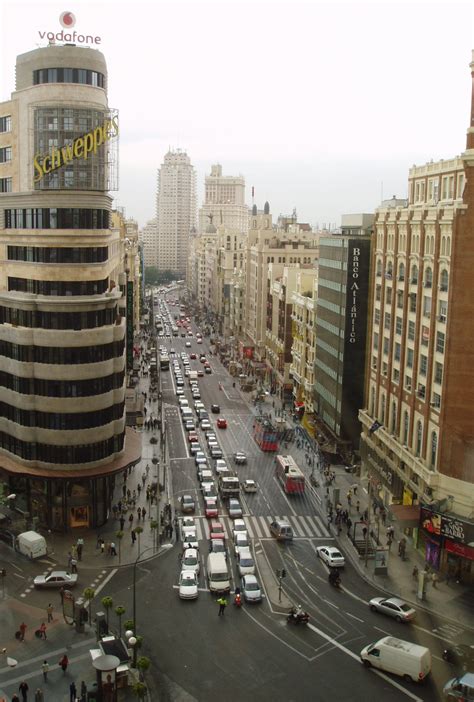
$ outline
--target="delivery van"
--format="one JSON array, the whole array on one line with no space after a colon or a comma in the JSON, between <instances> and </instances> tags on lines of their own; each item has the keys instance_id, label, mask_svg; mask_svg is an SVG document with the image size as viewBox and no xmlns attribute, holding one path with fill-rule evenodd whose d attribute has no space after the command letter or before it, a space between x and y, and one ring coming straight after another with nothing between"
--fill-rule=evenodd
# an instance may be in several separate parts
<instances>
[{"instance_id":1,"label":"delivery van","mask_svg":"<svg viewBox=\"0 0 474 702\"><path fill-rule=\"evenodd\" d=\"M431 671L431 654L428 648L390 636L387 636L374 643L367 646L360 653L361 661L368 667L372 667L399 675L414 682L422 682Z\"/></svg>"},{"instance_id":2,"label":"delivery van","mask_svg":"<svg viewBox=\"0 0 474 702\"><path fill-rule=\"evenodd\" d=\"M276 520L270 523L270 531L273 536L278 540L293 540L293 532L292 528L288 523L281 520Z\"/></svg>"},{"instance_id":3,"label":"delivery van","mask_svg":"<svg viewBox=\"0 0 474 702\"><path fill-rule=\"evenodd\" d=\"M207 572L209 588L211 592L228 592L230 589L230 579L225 556L223 553L209 553L207 561Z\"/></svg>"},{"instance_id":4,"label":"delivery van","mask_svg":"<svg viewBox=\"0 0 474 702\"><path fill-rule=\"evenodd\" d=\"M445 685L443 689L443 699L449 702L474 702L474 673L467 672L460 677L450 679Z\"/></svg>"},{"instance_id":5,"label":"delivery van","mask_svg":"<svg viewBox=\"0 0 474 702\"><path fill-rule=\"evenodd\" d=\"M190 370L189 373L188 378L190 385L192 380L198 380L198 371L196 370Z\"/></svg>"},{"instance_id":6,"label":"delivery van","mask_svg":"<svg viewBox=\"0 0 474 702\"><path fill-rule=\"evenodd\" d=\"M34 531L30 531L19 534L17 541L19 552L31 559L38 558L47 554L47 547L45 538L36 532Z\"/></svg>"}]
</instances>

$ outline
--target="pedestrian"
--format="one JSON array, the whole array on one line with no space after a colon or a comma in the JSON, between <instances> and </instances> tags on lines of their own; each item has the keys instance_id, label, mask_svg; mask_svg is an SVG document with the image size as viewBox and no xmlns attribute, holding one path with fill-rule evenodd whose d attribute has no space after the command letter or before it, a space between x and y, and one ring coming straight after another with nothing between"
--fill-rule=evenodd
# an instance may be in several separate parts
<instances>
[{"instance_id":1,"label":"pedestrian","mask_svg":"<svg viewBox=\"0 0 474 702\"><path fill-rule=\"evenodd\" d=\"M68 552L68 571L72 570L71 569L71 563L73 559L71 552Z\"/></svg>"},{"instance_id":2,"label":"pedestrian","mask_svg":"<svg viewBox=\"0 0 474 702\"><path fill-rule=\"evenodd\" d=\"M47 679L47 678L49 670L49 665L46 659L44 661L41 667L42 669L43 678L46 683Z\"/></svg>"},{"instance_id":3,"label":"pedestrian","mask_svg":"<svg viewBox=\"0 0 474 702\"><path fill-rule=\"evenodd\" d=\"M390 535L389 538L387 540L387 547L389 551L390 552L393 541L393 540Z\"/></svg>"},{"instance_id":4,"label":"pedestrian","mask_svg":"<svg viewBox=\"0 0 474 702\"><path fill-rule=\"evenodd\" d=\"M223 596L216 601L219 605L218 616L224 616L226 605L227 607L227 601L225 597L226 596Z\"/></svg>"},{"instance_id":5,"label":"pedestrian","mask_svg":"<svg viewBox=\"0 0 474 702\"><path fill-rule=\"evenodd\" d=\"M77 569L77 561L74 557L71 561L71 571L73 574L78 572Z\"/></svg>"},{"instance_id":6,"label":"pedestrian","mask_svg":"<svg viewBox=\"0 0 474 702\"><path fill-rule=\"evenodd\" d=\"M39 628L39 633L40 631L39 637L45 640L47 639L46 632L46 624L43 622L42 622Z\"/></svg>"},{"instance_id":7,"label":"pedestrian","mask_svg":"<svg viewBox=\"0 0 474 702\"><path fill-rule=\"evenodd\" d=\"M76 696L77 692L76 688L75 683L73 680L70 684L70 702L76 702Z\"/></svg>"},{"instance_id":8,"label":"pedestrian","mask_svg":"<svg viewBox=\"0 0 474 702\"><path fill-rule=\"evenodd\" d=\"M111 542L110 547L111 554L112 556L116 556L117 554L116 550L116 546L114 542Z\"/></svg>"},{"instance_id":9,"label":"pedestrian","mask_svg":"<svg viewBox=\"0 0 474 702\"><path fill-rule=\"evenodd\" d=\"M125 518L124 520L123 514L120 518L120 530L123 531L125 523Z\"/></svg>"},{"instance_id":10,"label":"pedestrian","mask_svg":"<svg viewBox=\"0 0 474 702\"><path fill-rule=\"evenodd\" d=\"M138 521L140 521L142 512L141 507L138 507L137 512L137 517Z\"/></svg>"},{"instance_id":11,"label":"pedestrian","mask_svg":"<svg viewBox=\"0 0 474 702\"><path fill-rule=\"evenodd\" d=\"M49 603L46 609L47 615L47 619L48 623L52 622L53 620L53 607L51 603Z\"/></svg>"},{"instance_id":12,"label":"pedestrian","mask_svg":"<svg viewBox=\"0 0 474 702\"><path fill-rule=\"evenodd\" d=\"M24 642L25 638L26 628L27 630L27 626L23 621L20 625L19 629L20 633L20 641Z\"/></svg>"},{"instance_id":13,"label":"pedestrian","mask_svg":"<svg viewBox=\"0 0 474 702\"><path fill-rule=\"evenodd\" d=\"M147 511L145 507L144 506L142 509L142 518L144 521L147 513Z\"/></svg>"},{"instance_id":14,"label":"pedestrian","mask_svg":"<svg viewBox=\"0 0 474 702\"><path fill-rule=\"evenodd\" d=\"M352 489L354 496L357 496L357 492L358 486L357 484L353 484L352 487Z\"/></svg>"},{"instance_id":15,"label":"pedestrian","mask_svg":"<svg viewBox=\"0 0 474 702\"><path fill-rule=\"evenodd\" d=\"M35 698L34 702L44 702L44 694L41 688L37 688L35 692Z\"/></svg>"},{"instance_id":16,"label":"pedestrian","mask_svg":"<svg viewBox=\"0 0 474 702\"><path fill-rule=\"evenodd\" d=\"M150 467L148 463L147 463L145 468L146 474L147 478L148 477L150 469Z\"/></svg>"},{"instance_id":17,"label":"pedestrian","mask_svg":"<svg viewBox=\"0 0 474 702\"><path fill-rule=\"evenodd\" d=\"M102 538L101 540L100 546L101 550L101 553L104 554L105 550L105 542Z\"/></svg>"},{"instance_id":18,"label":"pedestrian","mask_svg":"<svg viewBox=\"0 0 474 702\"><path fill-rule=\"evenodd\" d=\"M359 515L360 512L360 503L358 499L356 502L356 510Z\"/></svg>"},{"instance_id":19,"label":"pedestrian","mask_svg":"<svg viewBox=\"0 0 474 702\"><path fill-rule=\"evenodd\" d=\"M142 475L142 481L144 487L145 485L145 484L147 477L147 473L143 472Z\"/></svg>"},{"instance_id":20,"label":"pedestrian","mask_svg":"<svg viewBox=\"0 0 474 702\"><path fill-rule=\"evenodd\" d=\"M362 532L363 532L363 536L364 540L366 540L367 534L367 527L363 527Z\"/></svg>"},{"instance_id":21,"label":"pedestrian","mask_svg":"<svg viewBox=\"0 0 474 702\"><path fill-rule=\"evenodd\" d=\"M347 533L348 537L350 535L350 531L352 524L352 522L350 518L347 518L346 522L347 528Z\"/></svg>"},{"instance_id":22,"label":"pedestrian","mask_svg":"<svg viewBox=\"0 0 474 702\"><path fill-rule=\"evenodd\" d=\"M82 559L82 555L84 544L84 539L80 537L77 541L77 552L78 560L81 561Z\"/></svg>"},{"instance_id":23,"label":"pedestrian","mask_svg":"<svg viewBox=\"0 0 474 702\"><path fill-rule=\"evenodd\" d=\"M124 481L124 484L122 486L122 493L124 499L126 496L126 488L127 490L126 485Z\"/></svg>"},{"instance_id":24,"label":"pedestrian","mask_svg":"<svg viewBox=\"0 0 474 702\"><path fill-rule=\"evenodd\" d=\"M137 499L137 493L135 489L133 491L133 496L132 494L133 500L134 504L135 503Z\"/></svg>"},{"instance_id":25,"label":"pedestrian","mask_svg":"<svg viewBox=\"0 0 474 702\"><path fill-rule=\"evenodd\" d=\"M129 501L131 498L131 491L129 488L126 490L127 498Z\"/></svg>"},{"instance_id":26,"label":"pedestrian","mask_svg":"<svg viewBox=\"0 0 474 702\"><path fill-rule=\"evenodd\" d=\"M129 523L129 528L132 528L133 521L134 517L133 516L133 512L131 512L128 519Z\"/></svg>"},{"instance_id":27,"label":"pedestrian","mask_svg":"<svg viewBox=\"0 0 474 702\"><path fill-rule=\"evenodd\" d=\"M27 702L27 696L29 688L28 684L24 681L22 681L19 686L19 690L22 696L23 702Z\"/></svg>"},{"instance_id":28,"label":"pedestrian","mask_svg":"<svg viewBox=\"0 0 474 702\"><path fill-rule=\"evenodd\" d=\"M71 550L72 558L77 560L78 554L76 545L73 545L71 548Z\"/></svg>"},{"instance_id":29,"label":"pedestrian","mask_svg":"<svg viewBox=\"0 0 474 702\"><path fill-rule=\"evenodd\" d=\"M368 520L368 509L366 508L363 514L363 520L367 522Z\"/></svg>"},{"instance_id":30,"label":"pedestrian","mask_svg":"<svg viewBox=\"0 0 474 702\"><path fill-rule=\"evenodd\" d=\"M412 575L413 580L416 582L418 581L419 571L417 565L415 564L413 568Z\"/></svg>"},{"instance_id":31,"label":"pedestrian","mask_svg":"<svg viewBox=\"0 0 474 702\"><path fill-rule=\"evenodd\" d=\"M431 578L433 588L437 589L438 577L438 576L436 572L433 572Z\"/></svg>"},{"instance_id":32,"label":"pedestrian","mask_svg":"<svg viewBox=\"0 0 474 702\"><path fill-rule=\"evenodd\" d=\"M134 545L136 540L136 533L134 529L132 529L131 534L132 545Z\"/></svg>"},{"instance_id":33,"label":"pedestrian","mask_svg":"<svg viewBox=\"0 0 474 702\"><path fill-rule=\"evenodd\" d=\"M137 486L138 498L140 497L142 487L140 482L139 484L138 482Z\"/></svg>"},{"instance_id":34,"label":"pedestrian","mask_svg":"<svg viewBox=\"0 0 474 702\"><path fill-rule=\"evenodd\" d=\"M62 669L64 674L65 673L66 673L68 666L69 662L68 658L66 654L65 653L59 662L59 665Z\"/></svg>"},{"instance_id":35,"label":"pedestrian","mask_svg":"<svg viewBox=\"0 0 474 702\"><path fill-rule=\"evenodd\" d=\"M87 698L87 686L84 680L81 683L81 693L80 702L86 702Z\"/></svg>"},{"instance_id":36,"label":"pedestrian","mask_svg":"<svg viewBox=\"0 0 474 702\"><path fill-rule=\"evenodd\" d=\"M20 702L20 700L17 694L15 693L14 693L11 699L11 702Z\"/></svg>"}]
</instances>

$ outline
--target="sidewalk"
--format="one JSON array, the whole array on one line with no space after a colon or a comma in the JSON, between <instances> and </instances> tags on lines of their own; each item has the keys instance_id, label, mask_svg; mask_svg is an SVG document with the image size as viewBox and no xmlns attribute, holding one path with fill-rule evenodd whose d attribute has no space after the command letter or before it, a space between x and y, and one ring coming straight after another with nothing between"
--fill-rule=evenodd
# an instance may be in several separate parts
<instances>
[{"instance_id":1,"label":"sidewalk","mask_svg":"<svg viewBox=\"0 0 474 702\"><path fill-rule=\"evenodd\" d=\"M374 559L369 559L365 566L365 557L360 557L353 543L347 534L347 526L342 524L342 531L338 535L338 527L332 522L330 529L344 554L351 562L365 580L383 590L390 596L398 596L410 603L417 609L424 609L433 613L442 611L444 616L452 621L457 625L474 630L472 622L472 614L474 603L472 588L452 581L448 584L442 579L434 586L429 578L423 600L419 600L417 596L418 585L412 574L415 564L420 572L424 570L425 564L422 554L416 550L411 541L399 528L396 522L390 522L388 517L385 526L380 522L379 538L382 548L386 546L386 529L389 525L394 527L393 543L389 554L387 575L378 575L374 573ZM369 506L367 480L346 472L343 465L331 465L331 471L335 473L335 480L329 489L329 498L332 498L332 488L339 488L340 494L339 499L343 509L348 511L352 523L359 521L355 504L358 499L360 516ZM295 440L289 446L288 450L308 477L311 473L311 469L306 460L307 453L313 460L315 454L312 446L301 440L301 448ZM324 478L315 461L314 475L319 483L318 487L311 487L320 498L322 514L326 515L327 498ZM271 401L267 403L266 411L272 411L273 417L282 410L281 400L273 395ZM398 556L398 543L403 536L407 541L406 561ZM348 505L347 494L352 485L357 485L357 495L352 497L352 506ZM245 400L250 403L249 393L241 393ZM377 527L372 520L371 526L377 533ZM354 528L352 524L351 534Z\"/></svg>"}]
</instances>

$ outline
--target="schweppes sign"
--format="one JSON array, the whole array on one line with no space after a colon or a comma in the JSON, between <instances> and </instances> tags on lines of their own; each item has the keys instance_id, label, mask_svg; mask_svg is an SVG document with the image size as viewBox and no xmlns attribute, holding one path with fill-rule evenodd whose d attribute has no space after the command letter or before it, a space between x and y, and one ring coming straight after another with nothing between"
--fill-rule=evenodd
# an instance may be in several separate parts
<instances>
[{"instance_id":1,"label":"schweppes sign","mask_svg":"<svg viewBox=\"0 0 474 702\"><path fill-rule=\"evenodd\" d=\"M76 159L82 159L86 160L92 155L96 154L100 146L101 146L119 134L118 117L114 117L111 119L107 119L99 126L82 136L75 139L72 143L59 148L53 147L52 151L46 155L37 154L34 158L34 167L35 171L34 182L37 183L47 174L71 162Z\"/></svg>"}]
</instances>

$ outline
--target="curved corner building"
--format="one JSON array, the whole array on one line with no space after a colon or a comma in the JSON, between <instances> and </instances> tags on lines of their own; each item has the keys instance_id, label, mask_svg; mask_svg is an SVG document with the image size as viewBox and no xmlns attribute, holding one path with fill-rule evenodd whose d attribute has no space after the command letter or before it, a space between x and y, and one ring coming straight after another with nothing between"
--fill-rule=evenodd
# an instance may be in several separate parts
<instances>
[{"instance_id":1,"label":"curved corner building","mask_svg":"<svg viewBox=\"0 0 474 702\"><path fill-rule=\"evenodd\" d=\"M115 474L140 460L139 435L125 427L126 327L123 279L119 232L110 228L112 199L107 192L116 186L118 115L107 107L107 66L100 51L68 45L50 45L17 57L16 89L9 102L0 103L0 479L4 493L16 495L15 508L37 518L40 525L56 530L99 526L106 521L112 498Z\"/></svg>"}]
</instances>

